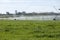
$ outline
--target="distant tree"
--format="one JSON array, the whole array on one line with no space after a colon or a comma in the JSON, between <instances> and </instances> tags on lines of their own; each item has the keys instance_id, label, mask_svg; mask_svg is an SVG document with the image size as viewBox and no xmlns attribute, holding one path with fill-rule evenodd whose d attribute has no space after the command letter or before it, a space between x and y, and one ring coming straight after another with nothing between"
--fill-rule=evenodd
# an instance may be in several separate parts
<instances>
[{"instance_id":1,"label":"distant tree","mask_svg":"<svg viewBox=\"0 0 60 40\"><path fill-rule=\"evenodd\" d=\"M39 13L33 12L32 13L33 15L37 15Z\"/></svg>"},{"instance_id":2,"label":"distant tree","mask_svg":"<svg viewBox=\"0 0 60 40\"><path fill-rule=\"evenodd\" d=\"M21 13L26 14L26 12L24 11Z\"/></svg>"},{"instance_id":3,"label":"distant tree","mask_svg":"<svg viewBox=\"0 0 60 40\"><path fill-rule=\"evenodd\" d=\"M20 15L23 13L19 12L16 14Z\"/></svg>"},{"instance_id":4,"label":"distant tree","mask_svg":"<svg viewBox=\"0 0 60 40\"><path fill-rule=\"evenodd\" d=\"M5 13L8 15L11 13L7 12Z\"/></svg>"}]
</instances>

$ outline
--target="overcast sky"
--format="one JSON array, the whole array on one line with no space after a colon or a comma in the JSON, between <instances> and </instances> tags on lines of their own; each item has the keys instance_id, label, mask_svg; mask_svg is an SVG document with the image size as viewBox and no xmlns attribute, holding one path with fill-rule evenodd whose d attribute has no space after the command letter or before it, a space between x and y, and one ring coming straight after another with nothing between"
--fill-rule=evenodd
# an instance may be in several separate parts
<instances>
[{"instance_id":1,"label":"overcast sky","mask_svg":"<svg viewBox=\"0 0 60 40\"><path fill-rule=\"evenodd\" d=\"M59 9L60 7L60 0L0 0L0 13L5 13L7 11L13 13L16 11L14 10L18 10L18 13L20 10L20 12L24 11L29 12L58 12L54 9L54 5L56 9Z\"/></svg>"}]
</instances>

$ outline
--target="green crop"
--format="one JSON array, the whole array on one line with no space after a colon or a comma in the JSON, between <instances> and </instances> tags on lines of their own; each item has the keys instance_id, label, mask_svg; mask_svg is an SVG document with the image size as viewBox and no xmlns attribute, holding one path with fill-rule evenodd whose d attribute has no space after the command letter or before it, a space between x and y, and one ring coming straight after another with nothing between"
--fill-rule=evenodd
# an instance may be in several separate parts
<instances>
[{"instance_id":1,"label":"green crop","mask_svg":"<svg viewBox=\"0 0 60 40\"><path fill-rule=\"evenodd\" d=\"M20 20L0 20L0 40L60 40L60 21L37 21L39 20L35 21L37 20L34 21L30 20L32 21L24 20L26 21L22 20L18 21Z\"/></svg>"}]
</instances>

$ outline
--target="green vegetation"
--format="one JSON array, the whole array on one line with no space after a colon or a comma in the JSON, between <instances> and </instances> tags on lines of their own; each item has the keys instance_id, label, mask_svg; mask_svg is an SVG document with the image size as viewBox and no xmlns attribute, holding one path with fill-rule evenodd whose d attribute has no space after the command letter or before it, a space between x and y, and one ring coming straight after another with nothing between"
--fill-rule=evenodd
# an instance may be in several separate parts
<instances>
[{"instance_id":1,"label":"green vegetation","mask_svg":"<svg viewBox=\"0 0 60 40\"><path fill-rule=\"evenodd\" d=\"M17 20L19 21L15 20L0 20L0 40L60 40L60 21L26 21L28 20L24 21L23 20L21 21Z\"/></svg>"}]
</instances>

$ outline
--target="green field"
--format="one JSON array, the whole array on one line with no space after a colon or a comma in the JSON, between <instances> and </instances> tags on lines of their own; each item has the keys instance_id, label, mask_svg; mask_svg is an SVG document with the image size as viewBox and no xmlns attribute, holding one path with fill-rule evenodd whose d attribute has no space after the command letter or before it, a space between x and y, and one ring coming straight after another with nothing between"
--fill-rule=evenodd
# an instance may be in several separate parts
<instances>
[{"instance_id":1,"label":"green field","mask_svg":"<svg viewBox=\"0 0 60 40\"><path fill-rule=\"evenodd\" d=\"M26 21L12 20L0 20L0 40L60 40L60 21L27 21L26 19Z\"/></svg>"}]
</instances>

